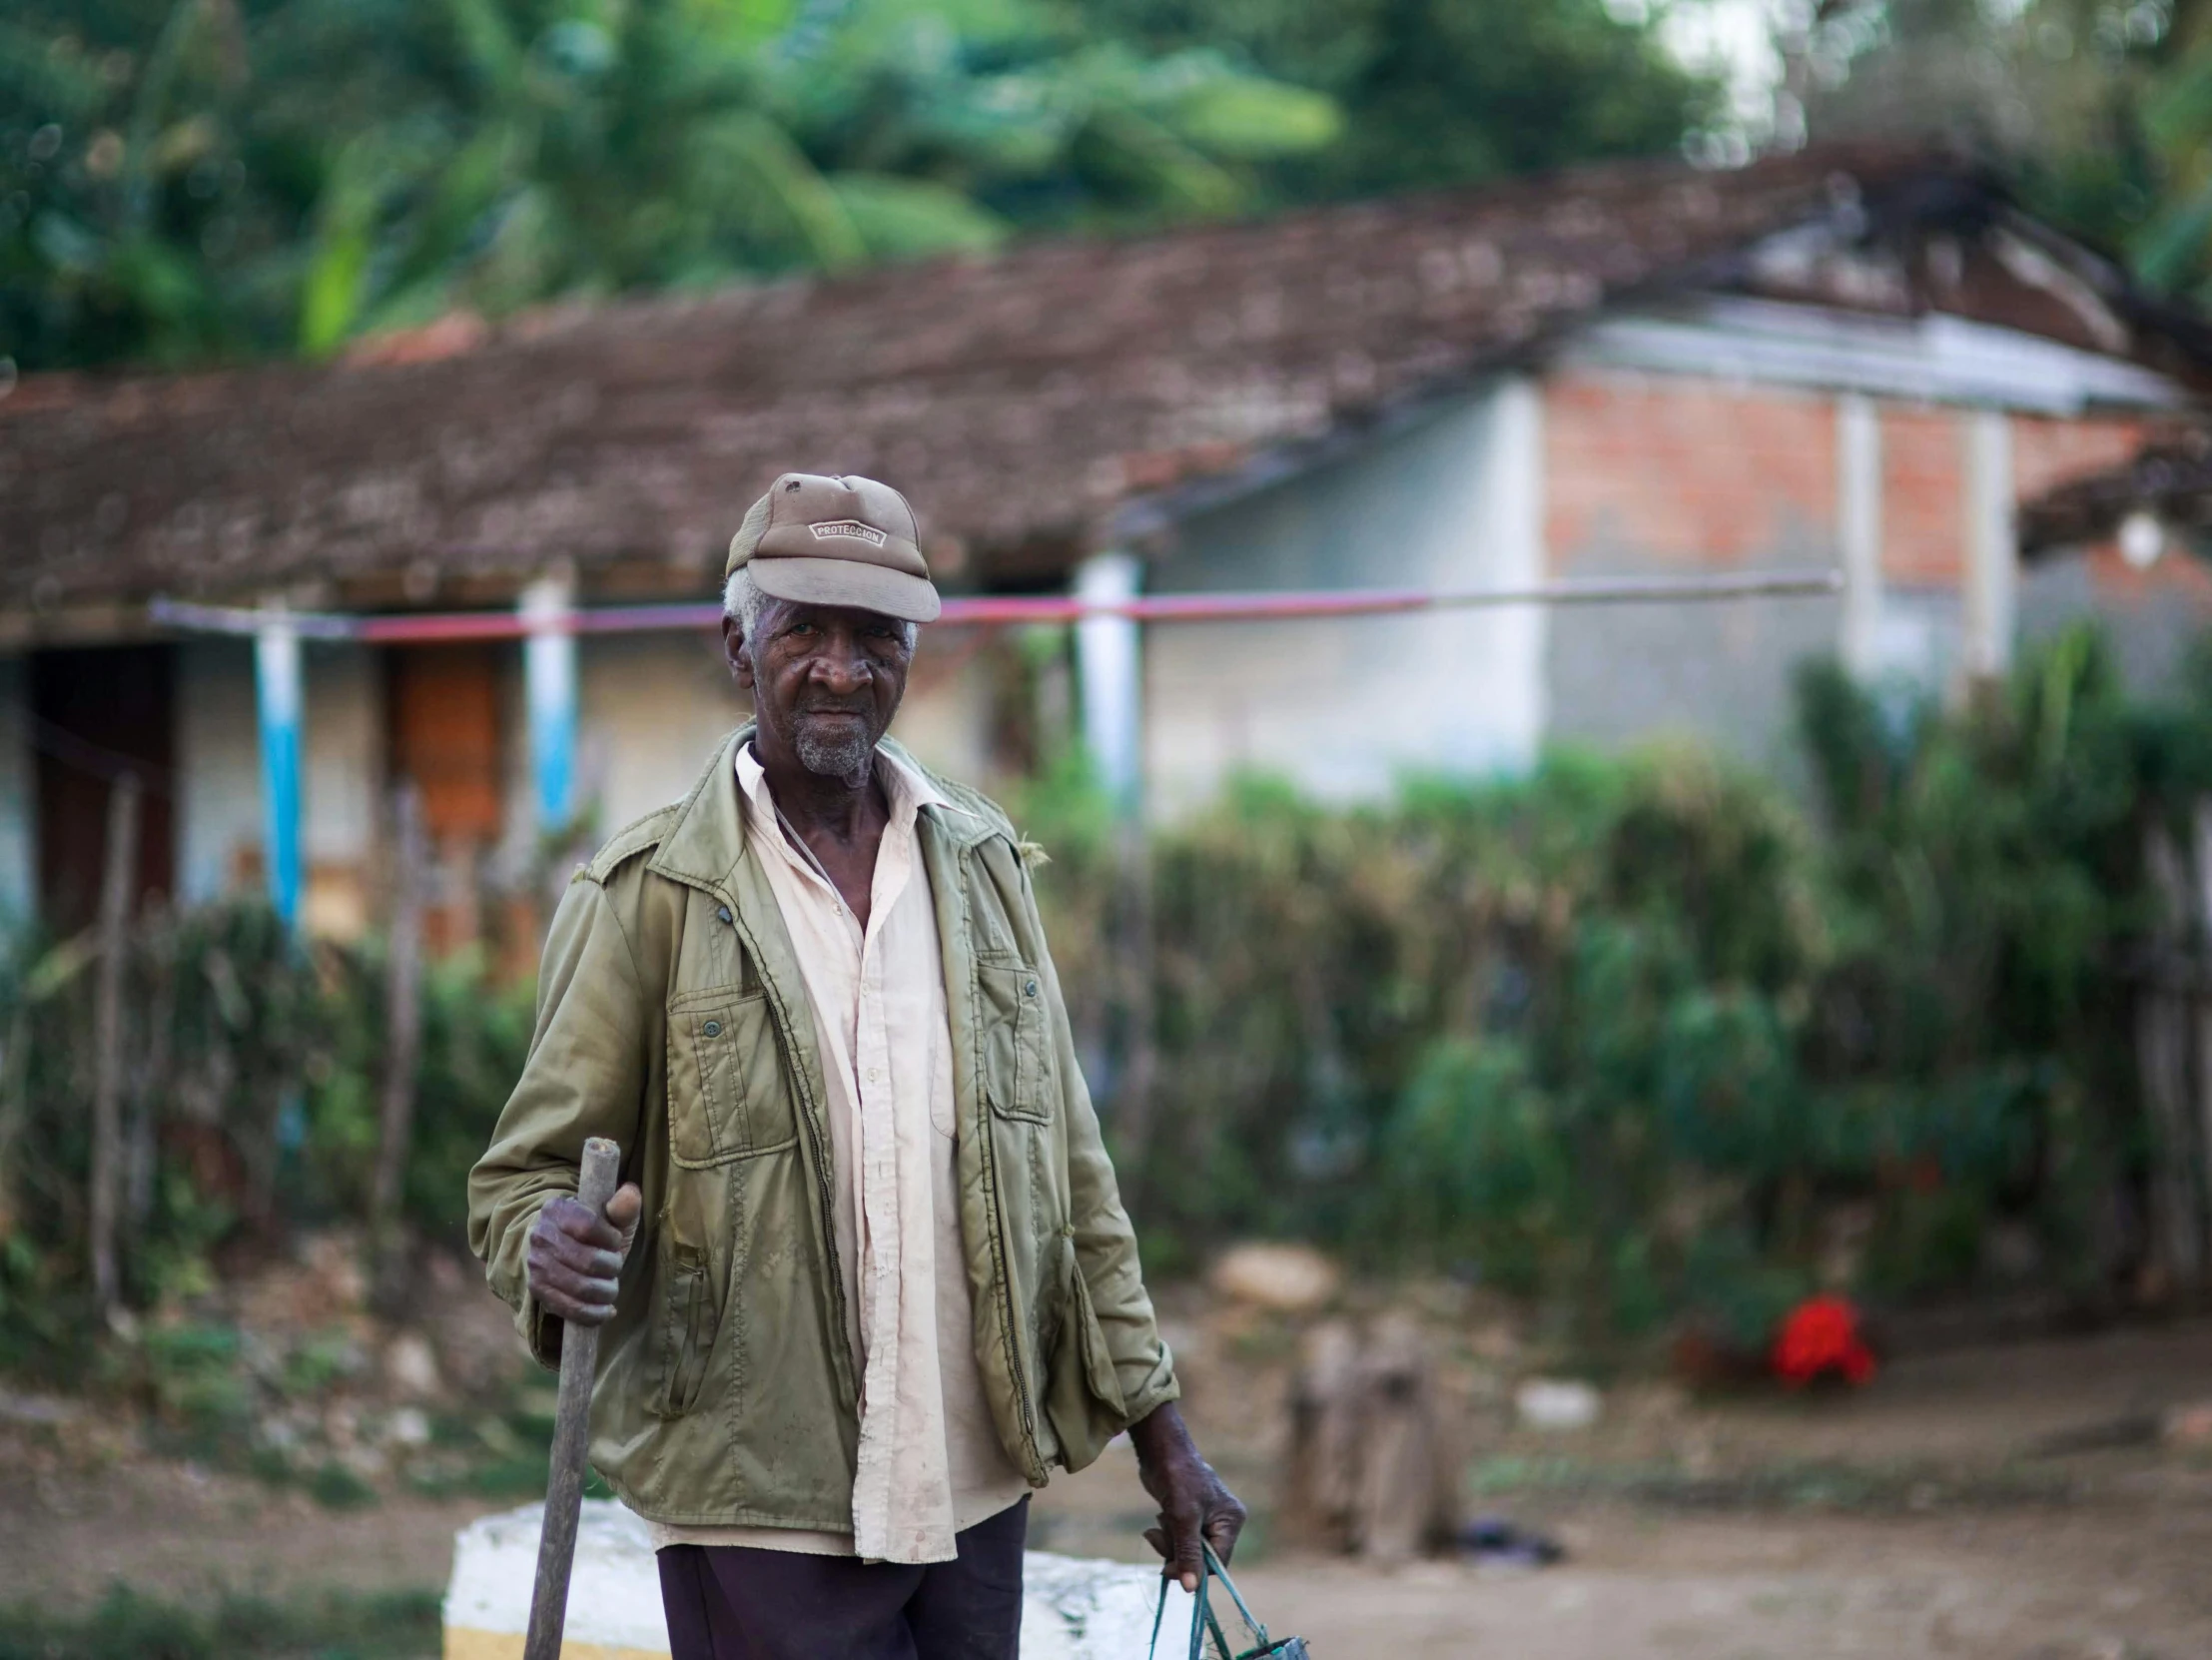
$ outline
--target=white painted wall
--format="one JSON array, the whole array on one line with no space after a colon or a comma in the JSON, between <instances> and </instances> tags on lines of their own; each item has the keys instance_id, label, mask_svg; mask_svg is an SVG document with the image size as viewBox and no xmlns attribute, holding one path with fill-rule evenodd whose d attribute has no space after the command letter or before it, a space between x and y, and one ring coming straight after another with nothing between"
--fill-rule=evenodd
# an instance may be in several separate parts
<instances>
[{"instance_id":1,"label":"white painted wall","mask_svg":"<svg viewBox=\"0 0 2212 1660\"><path fill-rule=\"evenodd\" d=\"M579 641L577 800L597 803L599 835L606 835L637 818L682 797L689 791L715 742L748 713L721 662L718 641L707 635L686 633L588 636Z\"/></svg>"},{"instance_id":2,"label":"white painted wall","mask_svg":"<svg viewBox=\"0 0 2212 1660\"><path fill-rule=\"evenodd\" d=\"M599 800L601 835L687 794L714 743L748 715L711 641L686 633L587 638L581 642L579 800ZM370 647L311 641L307 646L304 791L305 923L312 932L350 935L374 924L374 857L384 838L386 758L380 653ZM196 639L180 645L178 675L178 883L184 903L206 903L228 895L243 853L260 848L264 834L252 643L244 640ZM910 696L894 731L927 761L965 779L980 778L987 730L984 680L952 634L934 642L927 634ZM502 786L507 820L483 875L495 885L520 880L531 869L536 831L520 651L501 670ZM17 659L0 658L0 909L13 869L27 894L31 886L28 772L21 787L11 786L8 710Z\"/></svg>"},{"instance_id":3,"label":"white painted wall","mask_svg":"<svg viewBox=\"0 0 2212 1660\"><path fill-rule=\"evenodd\" d=\"M208 903L228 895L241 851L261 847L263 831L253 643L244 639L202 638L180 643L177 660L177 794L175 830L178 853L178 892L183 904Z\"/></svg>"},{"instance_id":4,"label":"white painted wall","mask_svg":"<svg viewBox=\"0 0 2212 1660\"><path fill-rule=\"evenodd\" d=\"M370 926L372 899L369 884L370 861L381 838L385 769L382 656L378 649L350 642L312 642L306 647L303 783L304 925L310 933L351 939Z\"/></svg>"},{"instance_id":5,"label":"white painted wall","mask_svg":"<svg viewBox=\"0 0 2212 1660\"><path fill-rule=\"evenodd\" d=\"M307 695L305 730L304 851L309 863L358 861L369 856L378 838L381 785L384 763L381 661L375 648L350 643L313 642L308 647L305 668Z\"/></svg>"},{"instance_id":6,"label":"white painted wall","mask_svg":"<svg viewBox=\"0 0 2212 1660\"><path fill-rule=\"evenodd\" d=\"M20 922L31 916L36 888L35 768L29 724L29 682L27 658L0 655L0 928Z\"/></svg>"},{"instance_id":7,"label":"white painted wall","mask_svg":"<svg viewBox=\"0 0 2212 1660\"><path fill-rule=\"evenodd\" d=\"M1538 607L1285 622L1153 625L1144 638L1146 808L1155 818L1190 811L1240 769L1278 773L1324 799L1380 796L1408 772L1517 770L1533 761L1544 729L1544 612ZM1174 549L1152 565L1147 584L1153 592L1382 586L1488 589L1543 580L1542 402L1531 383L1514 379L1454 405L1345 458L1183 523Z\"/></svg>"}]
</instances>

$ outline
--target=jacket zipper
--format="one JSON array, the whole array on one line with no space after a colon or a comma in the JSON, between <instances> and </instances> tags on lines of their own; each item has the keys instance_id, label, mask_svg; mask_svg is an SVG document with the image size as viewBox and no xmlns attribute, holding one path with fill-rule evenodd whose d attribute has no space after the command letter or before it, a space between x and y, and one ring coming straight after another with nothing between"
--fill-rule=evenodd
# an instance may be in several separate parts
<instances>
[{"instance_id":1,"label":"jacket zipper","mask_svg":"<svg viewBox=\"0 0 2212 1660\"><path fill-rule=\"evenodd\" d=\"M1021 1418L1030 1470L1024 1473L1028 1480L1045 1469L1036 1427L1036 1415L1024 1365L1012 1291L1010 1263L1011 1253L1006 1240L1005 1215L1000 1192L997 1153L989 1106L979 1077L978 1103L979 1134L986 1188L992 1213L991 1224L998 1259L996 1265L1002 1317L1006 1332L1011 1374ZM963 911L967 910L970 852L963 848ZM977 1000L971 991L972 1008ZM971 951L971 974L975 970Z\"/></svg>"},{"instance_id":2,"label":"jacket zipper","mask_svg":"<svg viewBox=\"0 0 2212 1660\"><path fill-rule=\"evenodd\" d=\"M858 1414L860 1370L851 1346L841 1263L835 1230L835 1197L829 1176L830 1156L819 1128L820 1104L813 1100L802 1068L792 1067L793 1082L806 1102L805 1120L809 1144L813 1152L820 1222L828 1259L828 1276L833 1315L833 1339L844 1356L853 1391L853 1407ZM775 1010L779 1034L787 1054L796 1054L787 1013L771 979L762 973L761 984ZM713 895L729 909L733 925L756 964L761 958L754 941L739 919L743 912L732 895Z\"/></svg>"},{"instance_id":3,"label":"jacket zipper","mask_svg":"<svg viewBox=\"0 0 2212 1660\"><path fill-rule=\"evenodd\" d=\"M986 1152L985 1164L986 1184L993 1212L992 1227L998 1246L998 1272L1002 1317L1006 1327L1011 1375L1017 1399L1031 1472L1044 1469L1037 1433L1034 1408L1021 1353L1021 1343L1016 1319L1004 1223L1004 1211L1000 1201L996 1153L991 1143L988 1121L983 1127ZM982 1112L987 1120L991 1109L986 1104Z\"/></svg>"}]
</instances>

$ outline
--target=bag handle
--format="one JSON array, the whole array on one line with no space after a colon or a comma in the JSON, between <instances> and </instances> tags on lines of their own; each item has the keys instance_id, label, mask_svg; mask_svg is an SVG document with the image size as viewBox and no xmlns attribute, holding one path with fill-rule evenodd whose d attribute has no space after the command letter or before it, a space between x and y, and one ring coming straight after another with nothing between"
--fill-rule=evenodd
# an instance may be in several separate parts
<instances>
[{"instance_id":1,"label":"bag handle","mask_svg":"<svg viewBox=\"0 0 2212 1660\"><path fill-rule=\"evenodd\" d=\"M1264 1655L1270 1643L1265 1626L1252 1615L1223 1564L1207 1543L1201 1540L1203 1562L1196 1593L1187 1660L1203 1660L1204 1636L1210 1631L1221 1660L1249 1660L1235 1654L1208 1602L1208 1581L1217 1577L1228 1591L1244 1623L1256 1634L1257 1644L1249 1655ZM1163 1569L1150 1641L1147 1648L1147 1660L1154 1660L1169 1584L1168 1578Z\"/></svg>"}]
</instances>

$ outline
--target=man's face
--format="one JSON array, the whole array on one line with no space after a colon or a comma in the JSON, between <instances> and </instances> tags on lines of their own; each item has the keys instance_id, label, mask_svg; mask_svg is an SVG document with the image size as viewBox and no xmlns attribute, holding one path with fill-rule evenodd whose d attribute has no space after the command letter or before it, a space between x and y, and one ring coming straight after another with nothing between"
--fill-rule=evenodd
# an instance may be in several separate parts
<instances>
[{"instance_id":1,"label":"man's face","mask_svg":"<svg viewBox=\"0 0 2212 1660\"><path fill-rule=\"evenodd\" d=\"M754 638L744 637L737 619L724 619L725 652L737 682L751 692L761 736L767 748L794 755L809 772L858 784L870 773L875 747L888 729L904 695L912 658L907 624L873 611L768 599L759 617Z\"/></svg>"}]
</instances>

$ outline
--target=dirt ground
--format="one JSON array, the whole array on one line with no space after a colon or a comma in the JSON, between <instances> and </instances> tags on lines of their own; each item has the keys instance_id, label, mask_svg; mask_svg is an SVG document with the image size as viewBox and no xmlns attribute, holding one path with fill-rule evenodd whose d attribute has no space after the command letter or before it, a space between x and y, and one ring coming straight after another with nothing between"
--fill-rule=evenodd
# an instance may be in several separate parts
<instances>
[{"instance_id":1,"label":"dirt ground","mask_svg":"<svg viewBox=\"0 0 2212 1660\"><path fill-rule=\"evenodd\" d=\"M1275 1407L1262 1367L1248 1393L1236 1367L1196 1366L1191 1415L1261 1519L1239 1579L1277 1629L1303 1632L1320 1658L1509 1655L1535 1660L1884 1656L1884 1660L2191 1660L2212 1652L2212 1454L2157 1438L2160 1415L2212 1396L2212 1322L2087 1339L1986 1348L1897 1363L1863 1395L1699 1404L1662 1385L1618 1386L1598 1428L1546 1438L1488 1419L1475 1448L1476 1506L1549 1531L1569 1548L1565 1563L1537 1571L1426 1563L1385 1574L1342 1561L1284 1559L1265 1550ZM0 1488L0 1600L81 1606L118 1581L170 1597L435 1586L444 1579L453 1531L495 1503L390 1498L339 1512L249 1478L146 1457L33 1401L0 1401L0 1451L17 1477ZM1125 1451L1057 1484L1036 1506L1036 1543L1047 1548L1135 1559L1147 1507Z\"/></svg>"}]
</instances>

